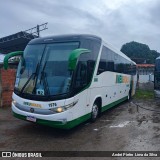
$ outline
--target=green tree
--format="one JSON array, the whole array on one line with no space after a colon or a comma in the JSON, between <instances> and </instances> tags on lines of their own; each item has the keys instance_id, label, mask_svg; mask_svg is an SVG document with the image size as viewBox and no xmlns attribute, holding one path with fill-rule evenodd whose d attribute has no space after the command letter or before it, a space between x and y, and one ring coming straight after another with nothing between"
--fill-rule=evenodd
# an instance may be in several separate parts
<instances>
[{"instance_id":1,"label":"green tree","mask_svg":"<svg viewBox=\"0 0 160 160\"><path fill-rule=\"evenodd\" d=\"M153 64L155 63L155 59L159 56L160 56L160 52L159 54L158 52L154 50L150 50L149 46L145 44L140 43L132 41L132 42L127 43L122 46L121 51L122 52L132 59L135 60L137 60L138 63L138 59L140 59L142 64L145 60L147 62L145 63Z\"/></svg>"}]
</instances>

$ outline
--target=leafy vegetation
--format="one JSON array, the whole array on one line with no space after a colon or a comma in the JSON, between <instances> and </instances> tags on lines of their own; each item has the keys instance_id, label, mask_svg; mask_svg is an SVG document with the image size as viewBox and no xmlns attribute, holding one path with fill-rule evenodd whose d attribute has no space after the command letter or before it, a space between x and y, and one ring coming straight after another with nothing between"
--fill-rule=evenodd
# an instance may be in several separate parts
<instances>
[{"instance_id":1,"label":"leafy vegetation","mask_svg":"<svg viewBox=\"0 0 160 160\"><path fill-rule=\"evenodd\" d=\"M143 89L138 89L137 88L136 93L134 97L138 99L153 99L154 97L154 91L142 90Z\"/></svg>"},{"instance_id":2,"label":"leafy vegetation","mask_svg":"<svg viewBox=\"0 0 160 160\"><path fill-rule=\"evenodd\" d=\"M149 64L153 64L155 63L155 59L160 56L160 53L154 50L150 50L149 46L145 44L140 43L132 41L132 42L127 43L122 46L121 51L122 52L132 59L135 60L135 59L143 61L139 63L144 63L144 62Z\"/></svg>"}]
</instances>

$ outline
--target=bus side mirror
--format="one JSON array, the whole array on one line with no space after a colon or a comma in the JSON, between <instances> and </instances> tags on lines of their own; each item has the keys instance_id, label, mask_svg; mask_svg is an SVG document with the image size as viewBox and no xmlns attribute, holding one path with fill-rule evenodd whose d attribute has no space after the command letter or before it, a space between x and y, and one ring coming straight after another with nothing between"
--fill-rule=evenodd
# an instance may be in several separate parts
<instances>
[{"instance_id":1,"label":"bus side mirror","mask_svg":"<svg viewBox=\"0 0 160 160\"><path fill-rule=\"evenodd\" d=\"M68 69L71 70L75 70L79 56L82 54L86 53L90 53L91 51L87 49L81 48L77 49L76 49L72 51L69 57L69 58L68 62L69 60Z\"/></svg>"},{"instance_id":2,"label":"bus side mirror","mask_svg":"<svg viewBox=\"0 0 160 160\"><path fill-rule=\"evenodd\" d=\"M7 70L8 68L8 60L11 58L16 56L23 55L23 51L15 51L17 52L12 52L7 54L5 57L3 63L4 61L4 69Z\"/></svg>"}]
</instances>

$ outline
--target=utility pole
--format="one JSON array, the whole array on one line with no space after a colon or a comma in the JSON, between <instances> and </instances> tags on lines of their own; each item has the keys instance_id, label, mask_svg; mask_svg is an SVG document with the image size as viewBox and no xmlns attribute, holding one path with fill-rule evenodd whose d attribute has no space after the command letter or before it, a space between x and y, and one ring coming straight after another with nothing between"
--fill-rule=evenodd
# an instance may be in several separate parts
<instances>
[{"instance_id":1,"label":"utility pole","mask_svg":"<svg viewBox=\"0 0 160 160\"><path fill-rule=\"evenodd\" d=\"M40 32L39 28L40 28L38 24L37 26L37 34L39 38L40 36Z\"/></svg>"},{"instance_id":2,"label":"utility pole","mask_svg":"<svg viewBox=\"0 0 160 160\"><path fill-rule=\"evenodd\" d=\"M39 38L40 36L40 32L44 30L48 29L47 26L48 22L40 25L37 25L37 26L29 29L24 32L26 32L30 34L36 34Z\"/></svg>"}]
</instances>

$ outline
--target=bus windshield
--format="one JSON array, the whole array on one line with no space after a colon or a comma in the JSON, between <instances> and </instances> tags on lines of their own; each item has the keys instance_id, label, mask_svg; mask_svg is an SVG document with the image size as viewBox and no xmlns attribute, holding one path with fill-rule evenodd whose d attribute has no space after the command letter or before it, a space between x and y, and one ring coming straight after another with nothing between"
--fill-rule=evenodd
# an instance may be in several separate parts
<instances>
[{"instance_id":1,"label":"bus windshield","mask_svg":"<svg viewBox=\"0 0 160 160\"><path fill-rule=\"evenodd\" d=\"M21 93L25 93L43 96L54 95L58 95L67 93L70 91L70 87L72 75L72 71L68 71L68 61L71 51L78 48L79 46L79 42L66 42L64 43L42 44L28 45L25 50L18 67L15 85L15 89Z\"/></svg>"}]
</instances>

